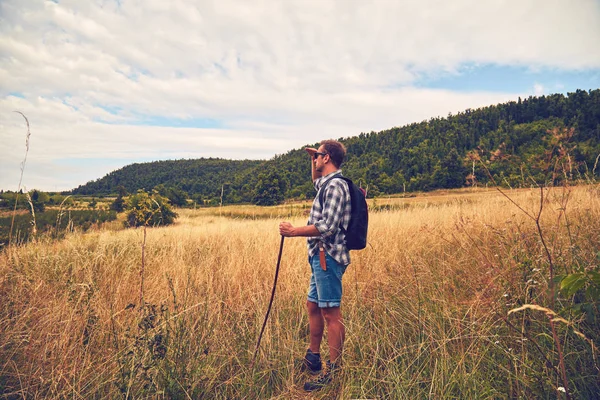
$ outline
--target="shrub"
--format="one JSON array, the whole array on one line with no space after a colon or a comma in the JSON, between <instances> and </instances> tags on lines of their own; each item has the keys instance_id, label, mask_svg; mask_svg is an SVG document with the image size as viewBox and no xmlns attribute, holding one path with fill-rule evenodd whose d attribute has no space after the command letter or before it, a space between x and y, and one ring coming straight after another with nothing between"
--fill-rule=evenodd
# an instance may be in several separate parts
<instances>
[{"instance_id":1,"label":"shrub","mask_svg":"<svg viewBox=\"0 0 600 400\"><path fill-rule=\"evenodd\" d=\"M172 224L178 215L170 207L167 199L155 192L149 194L143 190L138 190L137 194L130 197L127 206L127 218L125 222L126 227L150 226L167 225Z\"/></svg>"}]
</instances>

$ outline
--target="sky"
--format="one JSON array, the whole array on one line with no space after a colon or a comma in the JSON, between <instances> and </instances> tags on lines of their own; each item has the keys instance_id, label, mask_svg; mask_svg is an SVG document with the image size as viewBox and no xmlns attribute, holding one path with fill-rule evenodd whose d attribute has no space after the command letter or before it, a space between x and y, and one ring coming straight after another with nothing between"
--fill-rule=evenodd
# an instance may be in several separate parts
<instances>
[{"instance_id":1,"label":"sky","mask_svg":"<svg viewBox=\"0 0 600 400\"><path fill-rule=\"evenodd\" d=\"M49 191L69 190L129 164L156 160L216 157L231 159L267 159L324 139L356 136L362 132L378 131L524 97L600 88L600 0L523 0L519 1L439 0L299 0L88 0L84 1L0 0L0 190L17 190L22 173L21 188ZM26 115L30 125L28 148L26 120L16 110Z\"/></svg>"}]
</instances>

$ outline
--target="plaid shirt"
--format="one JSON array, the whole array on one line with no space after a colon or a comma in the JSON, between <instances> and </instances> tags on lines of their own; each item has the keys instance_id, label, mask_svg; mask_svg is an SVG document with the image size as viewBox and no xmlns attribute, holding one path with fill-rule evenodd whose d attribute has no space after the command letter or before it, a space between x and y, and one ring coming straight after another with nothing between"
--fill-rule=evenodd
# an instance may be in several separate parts
<instances>
[{"instance_id":1,"label":"plaid shirt","mask_svg":"<svg viewBox=\"0 0 600 400\"><path fill-rule=\"evenodd\" d=\"M337 174L341 174L341 169L326 176L316 179L314 183L317 193L312 206L308 221L308 225L315 225L321 236L317 237L308 237L307 242L308 252L309 258L317 254L319 250L319 241L323 242L325 251L338 262L343 265L348 265L350 262L350 256L349 251L346 246L345 235L341 229L343 227L345 231L348 227L351 215L351 203L349 189L347 183L341 179L332 179L325 187L323 206L319 202L320 191L324 183Z\"/></svg>"}]
</instances>

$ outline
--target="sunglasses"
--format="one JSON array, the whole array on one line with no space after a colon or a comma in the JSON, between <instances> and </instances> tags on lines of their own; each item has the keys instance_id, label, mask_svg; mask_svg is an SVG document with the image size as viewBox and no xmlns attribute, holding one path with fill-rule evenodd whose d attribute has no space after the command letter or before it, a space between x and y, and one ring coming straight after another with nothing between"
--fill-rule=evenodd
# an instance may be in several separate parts
<instances>
[{"instance_id":1,"label":"sunglasses","mask_svg":"<svg viewBox=\"0 0 600 400\"><path fill-rule=\"evenodd\" d=\"M316 152L314 153L313 154L313 159L317 160L316 159L320 156L324 156L329 154L327 153Z\"/></svg>"}]
</instances>

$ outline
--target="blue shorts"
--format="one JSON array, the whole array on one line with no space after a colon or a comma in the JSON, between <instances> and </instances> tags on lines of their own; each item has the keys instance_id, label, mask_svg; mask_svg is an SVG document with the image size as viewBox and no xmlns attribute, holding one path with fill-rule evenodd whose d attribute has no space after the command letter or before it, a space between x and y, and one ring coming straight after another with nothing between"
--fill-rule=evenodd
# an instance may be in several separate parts
<instances>
[{"instance_id":1,"label":"blue shorts","mask_svg":"<svg viewBox=\"0 0 600 400\"><path fill-rule=\"evenodd\" d=\"M308 292L307 300L313 303L317 303L319 308L340 307L342 296L342 277L348 265L341 265L326 252L326 260L327 270L325 271L321 268L318 253L308 259L312 270Z\"/></svg>"}]
</instances>

